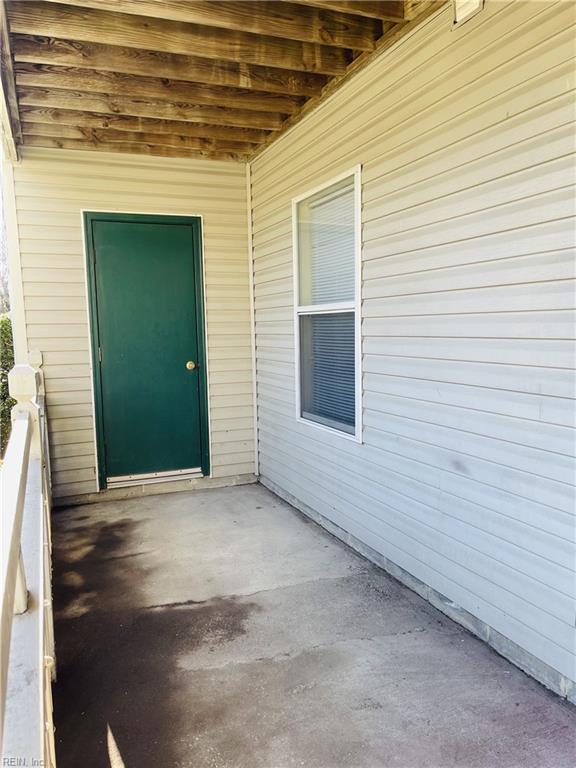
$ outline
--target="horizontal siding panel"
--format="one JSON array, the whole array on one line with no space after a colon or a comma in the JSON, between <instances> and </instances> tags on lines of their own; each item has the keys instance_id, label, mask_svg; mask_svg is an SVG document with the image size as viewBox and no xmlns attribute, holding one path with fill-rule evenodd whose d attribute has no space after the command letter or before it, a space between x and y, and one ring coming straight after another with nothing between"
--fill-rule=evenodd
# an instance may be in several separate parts
<instances>
[{"instance_id":1,"label":"horizontal siding panel","mask_svg":"<svg viewBox=\"0 0 576 768\"><path fill-rule=\"evenodd\" d=\"M90 388L84 389L86 390L77 391L51 392L46 395L46 402L49 409L51 406L79 404L81 403L92 405L92 393Z\"/></svg>"},{"instance_id":2,"label":"horizontal siding panel","mask_svg":"<svg viewBox=\"0 0 576 768\"><path fill-rule=\"evenodd\" d=\"M574 16L565 3L488 2L482 12L458 29L452 26L450 8L438 13L356 75L353 80L262 153L252 164L253 230L260 470L262 477L326 517L562 673L574 677L573 587L575 503L574 250L573 99L575 84L573 61ZM362 291L363 443L359 444L295 420L295 396L291 200L357 165L362 164Z\"/></svg>"},{"instance_id":3,"label":"horizontal siding panel","mask_svg":"<svg viewBox=\"0 0 576 768\"><path fill-rule=\"evenodd\" d=\"M404 338L387 338L384 343L379 337L365 339L363 348L366 354L380 354L411 357L469 361L570 369L574 367L575 357L574 345L569 340L529 339L461 339L427 338L423 339L411 337Z\"/></svg>"},{"instance_id":4,"label":"horizontal siding panel","mask_svg":"<svg viewBox=\"0 0 576 768\"><path fill-rule=\"evenodd\" d=\"M215 402L211 408L211 419L213 423L213 430L226 428L223 424L217 425L216 422L229 422L229 429L235 429L241 428L237 425L241 420L244 425L246 419L252 418L252 405L247 404L241 407L229 407L225 405L221 406Z\"/></svg>"},{"instance_id":5,"label":"horizontal siding panel","mask_svg":"<svg viewBox=\"0 0 576 768\"><path fill-rule=\"evenodd\" d=\"M429 315L435 312L454 315L483 312L499 312L505 305L508 311L542 311L573 310L574 280L552 282L542 282L535 285L529 284L522 284L510 286L492 286L484 288L471 288L458 291L440 291L433 294L424 294L368 300L364 303L364 315L377 317L423 315Z\"/></svg>"},{"instance_id":6,"label":"horizontal siding panel","mask_svg":"<svg viewBox=\"0 0 576 768\"><path fill-rule=\"evenodd\" d=\"M91 403L77 403L73 401L63 404L47 403L47 410L51 419L84 416L92 417L93 408Z\"/></svg>"},{"instance_id":7,"label":"horizontal siding panel","mask_svg":"<svg viewBox=\"0 0 576 768\"><path fill-rule=\"evenodd\" d=\"M435 315L415 317L389 318L368 318L363 321L363 332L368 337L468 338L535 339L573 339L576 322L576 312L568 310L559 310L548 312L508 312L485 314L472 314L460 315L456 318L451 315ZM275 325L268 323L268 327L286 330L285 324L279 323ZM263 323L259 326L264 329Z\"/></svg>"},{"instance_id":8,"label":"horizontal siding panel","mask_svg":"<svg viewBox=\"0 0 576 768\"><path fill-rule=\"evenodd\" d=\"M454 430L460 430L522 445L571 456L575 455L576 449L573 430L568 427L545 423L536 424L525 419L480 411L470 407L464 407L436 402L430 402L387 394L382 394L370 391L365 394L364 407L379 414L391 414L441 426L447 426Z\"/></svg>"},{"instance_id":9,"label":"horizontal siding panel","mask_svg":"<svg viewBox=\"0 0 576 768\"><path fill-rule=\"evenodd\" d=\"M58 342L68 339L78 339L78 342L74 341L70 341L70 349L85 349L85 342L89 337L87 324L68 325L66 324L55 324L47 325L43 323L28 323L27 328L30 339L34 339L39 342L38 347L41 351L44 347L44 339L58 340ZM84 346L78 347L81 342Z\"/></svg>"},{"instance_id":10,"label":"horizontal siding panel","mask_svg":"<svg viewBox=\"0 0 576 768\"><path fill-rule=\"evenodd\" d=\"M94 440L94 431L91 424L86 428L77 428L70 430L50 430L49 433L50 446L52 447L57 446L79 444L83 444Z\"/></svg>"},{"instance_id":11,"label":"horizontal siding panel","mask_svg":"<svg viewBox=\"0 0 576 768\"><path fill-rule=\"evenodd\" d=\"M64 473L71 470L88 469L94 467L94 454L92 453L84 455L77 455L60 458L52 457L52 471L56 473L58 482L65 482L65 477Z\"/></svg>"},{"instance_id":12,"label":"horizontal siding panel","mask_svg":"<svg viewBox=\"0 0 576 768\"><path fill-rule=\"evenodd\" d=\"M227 434L225 440L223 437L222 432L218 432L214 435L213 444L221 444L222 450L226 450L229 447L235 447L230 450L237 450L236 445L245 448L252 447L254 432L252 427L247 429L226 430Z\"/></svg>"},{"instance_id":13,"label":"horizontal siding panel","mask_svg":"<svg viewBox=\"0 0 576 768\"><path fill-rule=\"evenodd\" d=\"M215 477L230 477L244 475L253 474L254 470L254 462L252 458L247 458L244 462L235 464L229 464L225 466L216 466L211 474Z\"/></svg>"},{"instance_id":14,"label":"horizontal siding panel","mask_svg":"<svg viewBox=\"0 0 576 768\"><path fill-rule=\"evenodd\" d=\"M387 256L384 260L377 244L364 243L364 261L367 266L370 259L379 259L379 269L381 276L388 275L392 276L445 267L460 266L486 261L546 253L574 247L576 239L571 220L561 219L555 221L539 223L535 226L521 230L514 230L512 235L507 231L459 242L456 249L452 243L418 251Z\"/></svg>"},{"instance_id":15,"label":"horizontal siding panel","mask_svg":"<svg viewBox=\"0 0 576 768\"><path fill-rule=\"evenodd\" d=\"M363 365L365 372L442 382L464 384L550 396L571 398L575 396L576 381L572 371L552 368L544 369L527 366L490 364L467 361L436 360L428 358L425 362L417 358L382 355L375 356L365 355Z\"/></svg>"},{"instance_id":16,"label":"horizontal siding panel","mask_svg":"<svg viewBox=\"0 0 576 768\"><path fill-rule=\"evenodd\" d=\"M53 459L57 459L74 458L84 456L92 456L94 461L95 451L95 447L93 442L86 442L84 443L74 443L59 445L52 445L50 449L51 457Z\"/></svg>"},{"instance_id":17,"label":"horizontal siding panel","mask_svg":"<svg viewBox=\"0 0 576 768\"><path fill-rule=\"evenodd\" d=\"M56 351L43 351L43 364L46 365L65 364L69 363L90 365L90 353L86 350L60 350Z\"/></svg>"},{"instance_id":18,"label":"horizontal siding panel","mask_svg":"<svg viewBox=\"0 0 576 768\"><path fill-rule=\"evenodd\" d=\"M25 306L26 310L40 311L45 310L81 310L86 312L85 306L86 304L85 298L81 296L45 296L27 295L25 299Z\"/></svg>"},{"instance_id":19,"label":"horizontal siding panel","mask_svg":"<svg viewBox=\"0 0 576 768\"><path fill-rule=\"evenodd\" d=\"M253 430L254 425L251 409L249 413L245 411L246 415L241 415L231 418L224 418L220 420L213 419L211 423L211 433L214 443L223 443L229 438L234 439L235 434L239 431Z\"/></svg>"},{"instance_id":20,"label":"horizontal siding panel","mask_svg":"<svg viewBox=\"0 0 576 768\"><path fill-rule=\"evenodd\" d=\"M51 238L55 241L65 242L69 241L74 242L77 246L82 244L81 236L79 237L78 222L73 226L68 227L51 225L22 225L20 222L19 231L20 238L24 248L25 243L36 240L45 241L47 232L49 232Z\"/></svg>"},{"instance_id":21,"label":"horizontal siding panel","mask_svg":"<svg viewBox=\"0 0 576 768\"><path fill-rule=\"evenodd\" d=\"M477 433L470 429L459 429L455 427L424 420L422 410L415 415L416 408L410 403L406 403L404 413L410 412L411 416L399 415L391 409L385 412L373 410L364 410L364 421L367 442L374 430L381 434L387 432L442 446L461 453L495 461L503 466L531 472L536 475L568 483L573 481L576 466L571 456L563 456L554 451L544 450L522 445L511 440L504 440ZM438 422L443 417L437 415ZM374 435L375 445L378 438Z\"/></svg>"},{"instance_id":22,"label":"horizontal siding panel","mask_svg":"<svg viewBox=\"0 0 576 768\"><path fill-rule=\"evenodd\" d=\"M248 465L253 461L253 452L249 450L240 450L242 451L221 453L214 460L214 469L217 471L221 466L225 470L228 466Z\"/></svg>"},{"instance_id":23,"label":"horizontal siding panel","mask_svg":"<svg viewBox=\"0 0 576 768\"><path fill-rule=\"evenodd\" d=\"M55 379L61 379L89 377L90 373L90 369L88 364L80 365L64 364L66 365L57 365L43 366L46 378Z\"/></svg>"},{"instance_id":24,"label":"horizontal siding panel","mask_svg":"<svg viewBox=\"0 0 576 768\"><path fill-rule=\"evenodd\" d=\"M86 325L88 319L86 309L82 310L26 310L26 320L31 324L47 325L58 324L68 324L72 326L82 325Z\"/></svg>"},{"instance_id":25,"label":"horizontal siding panel","mask_svg":"<svg viewBox=\"0 0 576 768\"><path fill-rule=\"evenodd\" d=\"M407 252L489 235L495 232L513 231L526 227L538 225L542 222L570 218L573 214L573 185L540 194L532 194L519 201L515 201L451 219L449 227L445 221L396 233L390 233L384 219L366 225L366 239L377 243L381 256Z\"/></svg>"},{"instance_id":26,"label":"horizontal siding panel","mask_svg":"<svg viewBox=\"0 0 576 768\"><path fill-rule=\"evenodd\" d=\"M446 403L451 405L486 413L500 414L526 420L576 427L576 410L574 400L566 398L549 397L512 391L504 391L477 386L457 385L423 379L415 379L366 373L364 377L364 386L367 392L420 400L436 404Z\"/></svg>"},{"instance_id":27,"label":"horizontal siding panel","mask_svg":"<svg viewBox=\"0 0 576 768\"><path fill-rule=\"evenodd\" d=\"M65 417L51 418L49 409L48 411L49 431L51 435L61 432L77 432L83 430L93 430L93 421L91 416L73 417L75 416Z\"/></svg>"},{"instance_id":28,"label":"horizontal siding panel","mask_svg":"<svg viewBox=\"0 0 576 768\"><path fill-rule=\"evenodd\" d=\"M437 268L407 275L393 276L381 276L379 270L380 260L374 260L366 264L363 271L364 285L363 295L366 299L379 298L428 293L445 290L458 290L481 287L510 285L570 279L575 278L574 249L567 249L559 251L487 262L477 263L472 265Z\"/></svg>"},{"instance_id":29,"label":"horizontal siding panel","mask_svg":"<svg viewBox=\"0 0 576 768\"><path fill-rule=\"evenodd\" d=\"M92 379L89 377L76 377L78 378L56 379L45 380L45 386L48 397L53 393L64 393L70 391L74 391L90 390L92 386Z\"/></svg>"},{"instance_id":30,"label":"horizontal siding panel","mask_svg":"<svg viewBox=\"0 0 576 768\"><path fill-rule=\"evenodd\" d=\"M91 481L77 482L61 484L54 483L55 478L53 478L53 482L52 493L55 498L64 498L70 496L83 495L97 492L97 488L95 479Z\"/></svg>"},{"instance_id":31,"label":"horizontal siding panel","mask_svg":"<svg viewBox=\"0 0 576 768\"><path fill-rule=\"evenodd\" d=\"M42 297L81 297L85 300L86 291L84 282L68 283L56 283L33 282L25 282L23 287L25 298L41 296Z\"/></svg>"},{"instance_id":32,"label":"horizontal siding panel","mask_svg":"<svg viewBox=\"0 0 576 768\"><path fill-rule=\"evenodd\" d=\"M378 206L366 206L366 229L368 237L377 237L384 227L387 234L400 233L447 222L452 226L454 218L468 216L481 211L492 212L496 209L513 201L520 201L532 197L535 193L542 194L572 186L574 182L571 154L570 138L566 137L565 157L524 170L468 189L460 190L445 195L431 202L411 206L397 212L387 214ZM376 219L382 227L375 227Z\"/></svg>"}]
</instances>

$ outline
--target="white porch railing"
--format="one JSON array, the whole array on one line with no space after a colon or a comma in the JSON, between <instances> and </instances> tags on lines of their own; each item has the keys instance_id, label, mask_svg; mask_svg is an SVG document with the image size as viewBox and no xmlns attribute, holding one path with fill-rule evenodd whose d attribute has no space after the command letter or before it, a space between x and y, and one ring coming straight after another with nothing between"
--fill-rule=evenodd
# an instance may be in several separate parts
<instances>
[{"instance_id":1,"label":"white porch railing","mask_svg":"<svg viewBox=\"0 0 576 768\"><path fill-rule=\"evenodd\" d=\"M16 365L9 374L9 392L17 402L12 411L12 430L0 477L2 485L0 587L2 597L0 623L0 728L2 765L39 765L51 768L55 766L54 737L51 684L55 674L51 576L50 475L41 355L32 353L29 358L32 365Z\"/></svg>"}]
</instances>

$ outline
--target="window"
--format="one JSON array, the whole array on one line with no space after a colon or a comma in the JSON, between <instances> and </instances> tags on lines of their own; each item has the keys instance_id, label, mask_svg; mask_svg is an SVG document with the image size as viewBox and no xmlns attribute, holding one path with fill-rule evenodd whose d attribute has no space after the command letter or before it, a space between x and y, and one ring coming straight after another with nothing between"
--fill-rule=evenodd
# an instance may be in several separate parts
<instances>
[{"instance_id":1,"label":"window","mask_svg":"<svg viewBox=\"0 0 576 768\"><path fill-rule=\"evenodd\" d=\"M293 226L295 265L296 402L298 419L357 438L361 435L360 414L360 319L359 304L360 264L360 168L346 174L319 190L293 200Z\"/></svg>"}]
</instances>

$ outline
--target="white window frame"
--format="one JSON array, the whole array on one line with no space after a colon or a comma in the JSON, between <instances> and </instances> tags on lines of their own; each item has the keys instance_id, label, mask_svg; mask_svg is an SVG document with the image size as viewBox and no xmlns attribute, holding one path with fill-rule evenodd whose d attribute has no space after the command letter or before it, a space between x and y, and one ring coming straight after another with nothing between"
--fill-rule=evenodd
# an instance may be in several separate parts
<instances>
[{"instance_id":1,"label":"white window frame","mask_svg":"<svg viewBox=\"0 0 576 768\"><path fill-rule=\"evenodd\" d=\"M362 443L362 359L361 336L361 264L362 242L361 220L362 204L362 165L357 166L292 199L293 282L293 303L295 358L295 383L296 421L314 429L333 434L358 443ZM315 305L299 305L299 294L298 204L309 198L348 178L354 178L354 297L352 301ZM354 312L355 325L355 433L350 433L304 418L301 413L300 322L300 315L339 313Z\"/></svg>"}]
</instances>

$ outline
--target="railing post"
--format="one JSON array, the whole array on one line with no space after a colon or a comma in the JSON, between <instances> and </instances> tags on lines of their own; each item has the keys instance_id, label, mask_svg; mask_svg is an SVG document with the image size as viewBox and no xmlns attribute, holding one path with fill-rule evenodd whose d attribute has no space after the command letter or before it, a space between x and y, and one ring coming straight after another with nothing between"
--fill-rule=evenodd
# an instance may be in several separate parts
<instances>
[{"instance_id":1,"label":"railing post","mask_svg":"<svg viewBox=\"0 0 576 768\"><path fill-rule=\"evenodd\" d=\"M41 373L27 364L16 364L8 374L9 394L17 401L11 412L12 420L20 413L24 411L29 412L32 428L30 448L30 458L41 458L41 444L38 405L36 401L41 389Z\"/></svg>"}]
</instances>

